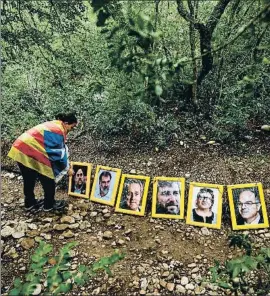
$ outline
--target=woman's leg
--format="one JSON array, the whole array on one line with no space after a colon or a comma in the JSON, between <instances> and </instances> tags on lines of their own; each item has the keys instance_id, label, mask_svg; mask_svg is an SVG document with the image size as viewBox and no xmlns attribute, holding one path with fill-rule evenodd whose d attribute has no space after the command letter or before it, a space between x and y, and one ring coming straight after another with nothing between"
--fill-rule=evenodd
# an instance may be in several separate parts
<instances>
[{"instance_id":1,"label":"woman's leg","mask_svg":"<svg viewBox=\"0 0 270 296\"><path fill-rule=\"evenodd\" d=\"M18 163L18 167L19 166L23 179L24 185L23 191L24 189L25 203L25 207L26 209L30 209L34 207L36 204L37 203L35 197L34 193L34 189L38 173L36 171L29 168L20 163Z\"/></svg>"},{"instance_id":2,"label":"woman's leg","mask_svg":"<svg viewBox=\"0 0 270 296\"><path fill-rule=\"evenodd\" d=\"M44 209L52 209L55 202L55 191L56 187L54 179L52 179L40 174L38 174L38 178L40 181L44 191Z\"/></svg>"}]
</instances>

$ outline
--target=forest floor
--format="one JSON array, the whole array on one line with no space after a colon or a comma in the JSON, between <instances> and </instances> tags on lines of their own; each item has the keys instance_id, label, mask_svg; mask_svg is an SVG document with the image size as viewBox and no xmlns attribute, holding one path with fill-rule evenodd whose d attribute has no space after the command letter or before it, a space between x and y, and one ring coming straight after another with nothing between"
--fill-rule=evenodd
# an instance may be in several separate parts
<instances>
[{"instance_id":1,"label":"forest floor","mask_svg":"<svg viewBox=\"0 0 270 296\"><path fill-rule=\"evenodd\" d=\"M110 256L116 249L125 254L125 258L112 266L113 277L109 277L104 273L97 275L84 287L74 287L68 295L230 295L229 291L219 288L209 283L209 268L214 265L214 259L222 262L243 253L240 250L229 248L228 235L244 233L241 231L232 231L228 207L226 187L223 196L223 212L221 229L214 230L187 225L184 220L155 219L151 217L150 207L152 190L150 184L147 209L144 218L114 212L114 208L85 200L68 196L65 184L58 188L55 198L68 200L69 208L63 215L41 212L35 215L25 213L23 207L22 181L19 174L2 171L1 223L4 234L1 239L2 273L2 296L12 289L12 283L16 276L23 278L29 268L30 257L40 238L53 245L55 253L67 242L76 241L80 244L76 246L71 268L75 269L80 264L88 265L104 256ZM111 150L101 142L95 144L85 137L69 145L73 161L93 163L92 182L96 165L104 165L122 169L122 173L128 173L132 170L139 174L151 176L186 177L185 211L187 203L188 184L192 181L224 185L259 182L263 184L265 200L270 214L270 174L269 137L262 141L251 141L238 146L214 145L191 141L179 140L166 149L160 151L154 147L150 149L141 145L141 149L133 149L118 142ZM250 237L256 250L270 245L270 230L266 229L245 231ZM254 273L250 279L250 287L248 295L255 295L258 287ZM37 185L36 196L42 196L41 186ZM11 165L4 157L1 164Z\"/></svg>"}]
</instances>

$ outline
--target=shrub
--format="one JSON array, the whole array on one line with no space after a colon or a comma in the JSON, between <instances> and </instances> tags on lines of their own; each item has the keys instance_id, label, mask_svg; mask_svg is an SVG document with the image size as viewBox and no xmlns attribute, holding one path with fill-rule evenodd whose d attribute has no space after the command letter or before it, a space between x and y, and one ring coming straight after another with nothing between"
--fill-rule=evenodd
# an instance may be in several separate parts
<instances>
[{"instance_id":1,"label":"shrub","mask_svg":"<svg viewBox=\"0 0 270 296\"><path fill-rule=\"evenodd\" d=\"M39 246L31 257L30 271L25 275L25 283L18 278L14 279L14 288L9 293L10 296L25 295L23 296L32 295L39 284L44 283L43 295L57 295L61 293L66 293L72 289L74 285L81 286L85 285L91 277L101 270L105 270L111 276L110 266L123 259L124 255L116 253L109 257L104 257L95 263L90 267L83 265L79 265L77 270L70 270L71 265L70 262L72 258L71 255L72 248L79 244L76 242L67 243L60 251L58 256L49 257L48 255L52 250L52 245L48 244L43 241L39 241Z\"/></svg>"}]
</instances>

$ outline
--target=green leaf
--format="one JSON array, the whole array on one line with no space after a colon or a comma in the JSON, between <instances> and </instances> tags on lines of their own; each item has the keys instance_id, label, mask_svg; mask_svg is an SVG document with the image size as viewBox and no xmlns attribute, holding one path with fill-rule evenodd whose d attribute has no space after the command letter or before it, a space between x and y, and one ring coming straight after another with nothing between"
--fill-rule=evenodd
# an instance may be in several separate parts
<instances>
[{"instance_id":1,"label":"green leaf","mask_svg":"<svg viewBox=\"0 0 270 296\"><path fill-rule=\"evenodd\" d=\"M155 88L155 92L157 96L161 96L163 92L163 90L161 86L160 85L156 85Z\"/></svg>"},{"instance_id":2,"label":"green leaf","mask_svg":"<svg viewBox=\"0 0 270 296\"><path fill-rule=\"evenodd\" d=\"M268 58L264 57L262 61L263 63L264 64L269 65L270 64L270 60Z\"/></svg>"},{"instance_id":3,"label":"green leaf","mask_svg":"<svg viewBox=\"0 0 270 296\"><path fill-rule=\"evenodd\" d=\"M54 292L54 295L60 293L67 293L71 290L72 286L72 284L70 283L61 283Z\"/></svg>"},{"instance_id":4,"label":"green leaf","mask_svg":"<svg viewBox=\"0 0 270 296\"><path fill-rule=\"evenodd\" d=\"M8 295L11 296L17 296L21 295L21 289L19 288L15 288L11 290Z\"/></svg>"},{"instance_id":5,"label":"green leaf","mask_svg":"<svg viewBox=\"0 0 270 296\"><path fill-rule=\"evenodd\" d=\"M80 265L78 269L80 272L85 272L87 267L84 265Z\"/></svg>"},{"instance_id":6,"label":"green leaf","mask_svg":"<svg viewBox=\"0 0 270 296\"><path fill-rule=\"evenodd\" d=\"M223 288L227 289L231 289L233 287L231 285L225 282L219 282L218 285Z\"/></svg>"},{"instance_id":7,"label":"green leaf","mask_svg":"<svg viewBox=\"0 0 270 296\"><path fill-rule=\"evenodd\" d=\"M13 283L14 287L17 288L21 287L22 285L22 280L21 282L20 278L16 278Z\"/></svg>"},{"instance_id":8,"label":"green leaf","mask_svg":"<svg viewBox=\"0 0 270 296\"><path fill-rule=\"evenodd\" d=\"M63 278L66 282L66 280L72 277L72 273L70 271L66 271L62 273Z\"/></svg>"}]
</instances>

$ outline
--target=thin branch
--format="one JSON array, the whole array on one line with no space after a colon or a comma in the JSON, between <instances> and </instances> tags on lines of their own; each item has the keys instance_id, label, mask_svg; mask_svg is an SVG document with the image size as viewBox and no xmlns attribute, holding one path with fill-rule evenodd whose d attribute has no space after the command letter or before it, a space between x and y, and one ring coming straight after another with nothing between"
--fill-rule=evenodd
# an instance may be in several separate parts
<instances>
[{"instance_id":1,"label":"thin branch","mask_svg":"<svg viewBox=\"0 0 270 296\"><path fill-rule=\"evenodd\" d=\"M185 8L183 4L183 0L178 0L176 1L177 3L177 8L178 12L185 20L189 22L193 22L193 21L190 15L186 9Z\"/></svg>"},{"instance_id":2,"label":"thin branch","mask_svg":"<svg viewBox=\"0 0 270 296\"><path fill-rule=\"evenodd\" d=\"M222 45L219 46L213 50L206 52L203 54L194 58L195 59L189 59L185 61L184 61L180 64L186 64L191 62L194 60L200 59L204 56L210 54L208 53L213 53L217 52L231 44L239 38L242 34L246 32L248 28L252 25L263 15L269 10L270 10L270 3L269 3L245 26L241 28L237 34L230 40Z\"/></svg>"}]
</instances>

